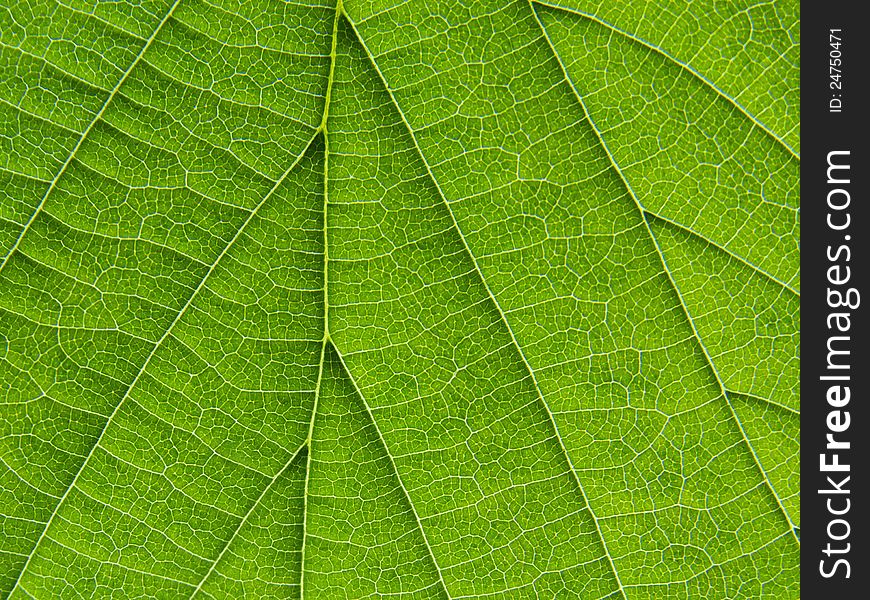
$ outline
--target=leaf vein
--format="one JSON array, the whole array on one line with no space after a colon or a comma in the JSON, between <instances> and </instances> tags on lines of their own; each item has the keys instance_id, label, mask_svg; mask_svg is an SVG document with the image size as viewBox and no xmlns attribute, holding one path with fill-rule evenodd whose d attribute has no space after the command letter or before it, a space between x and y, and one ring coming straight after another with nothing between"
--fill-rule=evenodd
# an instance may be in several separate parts
<instances>
[{"instance_id":1,"label":"leaf vein","mask_svg":"<svg viewBox=\"0 0 870 600\"><path fill-rule=\"evenodd\" d=\"M600 131L592 119L584 101L569 74L536 11L535 17L548 44L562 72L563 76L581 107L588 122L610 162L631 197L646 228L650 239L658 255L663 270L680 303L683 312L692 331L693 337L704 355L708 366L716 380L725 401L744 442L767 485L768 489L777 503L792 532L794 531L794 523L769 478L757 455L731 402L723 381L695 325L694 320L674 279L658 241L649 225L647 213L607 145ZM538 0L529 0L530 4ZM795 540L800 544L795 535Z\"/></svg>"},{"instance_id":2,"label":"leaf vein","mask_svg":"<svg viewBox=\"0 0 870 600\"><path fill-rule=\"evenodd\" d=\"M414 131L400 107L382 72L375 62L373 55L351 21L354 31L380 78L404 124L420 158L424 165L430 178L446 208L456 232L462 242L466 254L473 264L474 270L485 289L491 302L508 332L514 348L517 352L530 376L537 394L547 414L549 423L553 430L569 469L591 516L616 582L624 598L627 598L613 560L594 512L565 445L561 433L537 380L535 373L516 338L505 314L483 275L476 258L469 247L450 205L418 143Z\"/></svg>"},{"instance_id":3,"label":"leaf vein","mask_svg":"<svg viewBox=\"0 0 870 600\"><path fill-rule=\"evenodd\" d=\"M215 260L187 301L182 307L159 340L155 343L151 351L127 388L124 395L118 403L108 419L78 471L55 507L20 572L10 594L16 589L47 533L53 521L70 492L75 486L80 476L90 460L112 421L149 365L151 360L175 326L181 319L222 259L240 236L246 227L267 201L304 156L303 151L247 217L234 236Z\"/></svg>"},{"instance_id":4,"label":"leaf vein","mask_svg":"<svg viewBox=\"0 0 870 600\"><path fill-rule=\"evenodd\" d=\"M529 0L533 3L580 16L598 23L616 33L642 45L658 54L687 72L702 82L733 106L756 126L763 131L789 153L795 160L800 160L800 156L794 149L750 112L741 104L705 76L687 64L677 59L663 49L605 21L592 14L576 9L564 6L550 0Z\"/></svg>"},{"instance_id":5,"label":"leaf vein","mask_svg":"<svg viewBox=\"0 0 870 600\"><path fill-rule=\"evenodd\" d=\"M56 187L58 182L93 128L101 119L112 100L158 35L164 25L168 22L181 0L175 0L166 13L115 86L109 93L99 110L82 133L69 155L50 183L36 208L22 230L11 248L0 263L0 273L20 244L23 238L37 217L42 211L50 194Z\"/></svg>"}]
</instances>

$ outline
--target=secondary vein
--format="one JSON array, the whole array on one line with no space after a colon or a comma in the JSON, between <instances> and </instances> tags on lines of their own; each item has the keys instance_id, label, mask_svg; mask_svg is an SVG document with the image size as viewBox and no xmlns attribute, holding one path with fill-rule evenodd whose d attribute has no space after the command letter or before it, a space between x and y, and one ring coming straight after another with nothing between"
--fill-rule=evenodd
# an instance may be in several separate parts
<instances>
[{"instance_id":1,"label":"secondary vein","mask_svg":"<svg viewBox=\"0 0 870 600\"><path fill-rule=\"evenodd\" d=\"M794 531L795 525L760 461L754 447L748 437L739 417L734 409L723 381L696 327L691 313L686 305L682 294L668 266L663 252L649 224L647 213L607 145L600 131L593 120L582 97L577 89L538 15L531 6L533 12L540 29L561 69L563 76L581 107L588 122L612 166L635 205L661 263L663 271L666 275L676 295L696 341L703 353L708 367L716 379L721 394L727 405L745 444L762 476L768 489L777 503L799 547L800 542ZM528 0L531 4L534 0Z\"/></svg>"},{"instance_id":2,"label":"secondary vein","mask_svg":"<svg viewBox=\"0 0 870 600\"><path fill-rule=\"evenodd\" d=\"M220 562L222 558L229 548L254 511L274 484L296 459L302 451L306 449L308 441L306 440L291 456L283 467L277 472L245 514L220 552L212 562L209 569L201 579L199 583L189 597L192 600L197 594Z\"/></svg>"},{"instance_id":3,"label":"secondary vein","mask_svg":"<svg viewBox=\"0 0 870 600\"><path fill-rule=\"evenodd\" d=\"M99 110L89 123L66 159L52 180L36 208L28 220L11 248L0 263L0 273L19 246L24 236L43 209L49 196L56 187L59 180L64 173L89 134L97 123L102 117L109 105L164 26L169 20L182 0L175 0L131 63L110 92Z\"/></svg>"},{"instance_id":4,"label":"secondary vein","mask_svg":"<svg viewBox=\"0 0 870 600\"><path fill-rule=\"evenodd\" d=\"M735 99L702 74L687 64L679 60L663 49L631 33L602 20L595 15L561 5L557 3L545 0L530 0L530 2L536 4L579 16L593 21L622 36L642 45L660 55L689 73L714 91L734 107L755 125L780 145L796 160L800 160L799 154L788 144Z\"/></svg>"},{"instance_id":5,"label":"secondary vein","mask_svg":"<svg viewBox=\"0 0 870 600\"><path fill-rule=\"evenodd\" d=\"M506 315L484 277L474 254L471 250L449 203L419 145L414 131L400 107L391 88L375 62L372 54L359 34L354 27L355 32L370 61L381 80L407 131L421 160L451 219L452 225L463 245L464 251L472 262L475 271L486 291L489 299L493 304L508 332L513 345L530 376L537 395L546 411L548 419L570 471L591 516L619 590L623 598L627 597L623 586L599 524L599 520L594 512L568 452L554 416L547 403L536 377L535 372L526 357L509 323Z\"/></svg>"},{"instance_id":6,"label":"secondary vein","mask_svg":"<svg viewBox=\"0 0 870 600\"><path fill-rule=\"evenodd\" d=\"M440 586L449 600L451 597L443 577L441 568L436 558L432 547L429 541L416 508L405 485L401 478L396 464L379 427L369 404L344 361L342 353L333 342L332 346L345 373L362 403L371 422L378 436L379 440L390 463L394 474L408 504L434 567L438 575Z\"/></svg>"},{"instance_id":7,"label":"secondary vein","mask_svg":"<svg viewBox=\"0 0 870 600\"><path fill-rule=\"evenodd\" d=\"M53 521L59 512L66 499L87 466L114 418L129 397L131 392L149 365L151 360L191 305L194 300L218 265L262 207L283 182L305 155L313 139L306 146L306 150L301 153L258 204L250 213L231 239L214 261L199 283L163 334L154 345L140 368L127 388L123 396L107 419L95 442L91 447L81 466L57 503L20 572L10 594L18 587L24 574L47 534Z\"/></svg>"}]
</instances>

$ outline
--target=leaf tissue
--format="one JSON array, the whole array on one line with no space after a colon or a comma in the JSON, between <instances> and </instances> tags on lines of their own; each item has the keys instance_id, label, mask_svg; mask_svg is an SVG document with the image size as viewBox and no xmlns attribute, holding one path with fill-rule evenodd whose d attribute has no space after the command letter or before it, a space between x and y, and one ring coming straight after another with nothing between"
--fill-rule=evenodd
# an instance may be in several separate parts
<instances>
[{"instance_id":1,"label":"leaf tissue","mask_svg":"<svg viewBox=\"0 0 870 600\"><path fill-rule=\"evenodd\" d=\"M0 7L0 598L447 598L710 599L799 598L799 9L797 0L767 2L555 0L9 0Z\"/></svg>"}]
</instances>

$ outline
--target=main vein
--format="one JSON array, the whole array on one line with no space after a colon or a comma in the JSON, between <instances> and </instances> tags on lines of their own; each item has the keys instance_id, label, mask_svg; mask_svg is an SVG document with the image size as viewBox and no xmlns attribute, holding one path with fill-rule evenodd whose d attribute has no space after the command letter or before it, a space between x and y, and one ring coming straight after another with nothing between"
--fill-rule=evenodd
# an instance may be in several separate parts
<instances>
[{"instance_id":1,"label":"main vein","mask_svg":"<svg viewBox=\"0 0 870 600\"><path fill-rule=\"evenodd\" d=\"M324 140L324 164L322 217L323 253L323 295L324 317L323 334L314 397L307 435L300 447L293 453L285 464L268 483L240 521L190 596L191 600L199 593L254 511L278 479L296 459L302 451L306 450L306 469L303 498L303 535L301 545L300 580L300 597L304 597L304 569L307 532L308 500L308 491L311 468L311 446L317 409L321 391L326 349L329 340L328 327L328 279L327 270L328 258L326 221L328 173L327 124L335 67L338 23L341 12L342 1L338 0L333 26L333 32L330 55L330 65L324 107L320 124L315 130L313 138L322 133ZM282 180L292 171L299 159L285 173Z\"/></svg>"},{"instance_id":2,"label":"main vein","mask_svg":"<svg viewBox=\"0 0 870 600\"><path fill-rule=\"evenodd\" d=\"M327 215L328 207L329 153L328 119L335 76L335 69L337 58L337 44L339 20L342 14L342 0L337 0L333 22L328 79L321 122L318 128L322 133L324 140L322 227L323 257L323 338L314 399L308 432L305 442L307 448L306 467L303 496L303 533L301 545L300 574L300 598L304 598L305 564L308 530L309 507L308 502L310 477L312 466L312 443L325 365L327 346L330 342L329 331L328 259Z\"/></svg>"}]
</instances>

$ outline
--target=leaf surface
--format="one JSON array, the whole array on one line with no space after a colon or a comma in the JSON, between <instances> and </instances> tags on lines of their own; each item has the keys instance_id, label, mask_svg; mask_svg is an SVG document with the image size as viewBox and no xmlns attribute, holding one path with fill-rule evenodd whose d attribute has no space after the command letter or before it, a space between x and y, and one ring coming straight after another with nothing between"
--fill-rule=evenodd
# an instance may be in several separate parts
<instances>
[{"instance_id":1,"label":"leaf surface","mask_svg":"<svg viewBox=\"0 0 870 600\"><path fill-rule=\"evenodd\" d=\"M799 164L796 2L728 7L728 14L639 2L635 8L520 2L304 2L216 0L113 2L27 0L0 11L0 391L0 590L4 597L333 598L795 598L799 596Z\"/></svg>"}]
</instances>

